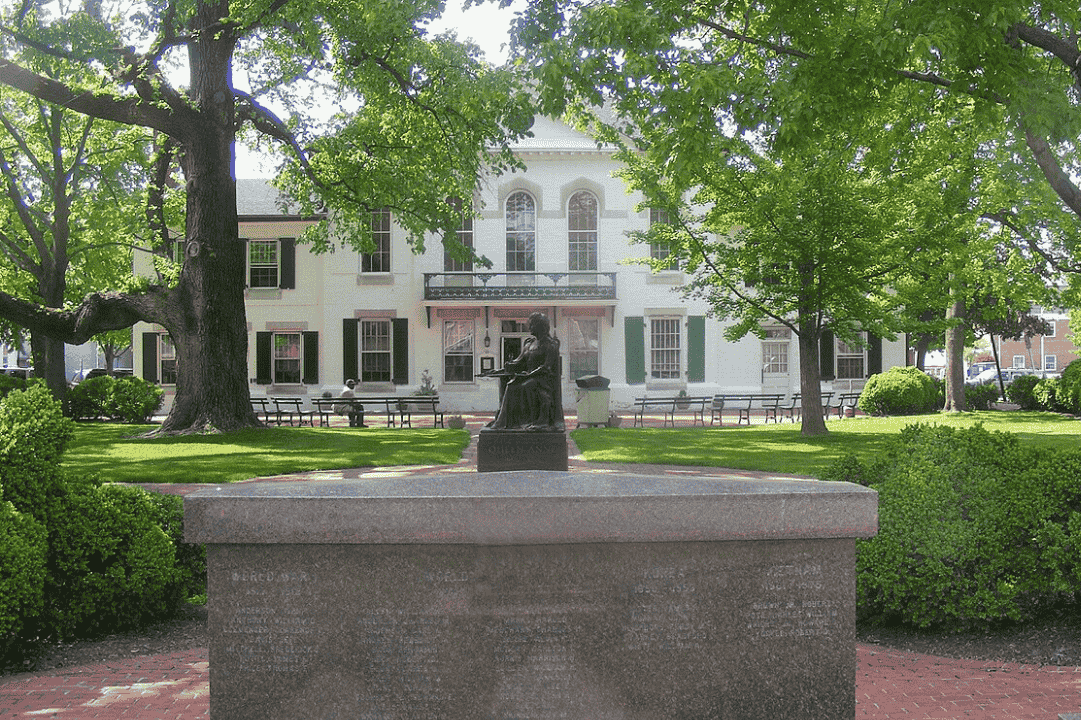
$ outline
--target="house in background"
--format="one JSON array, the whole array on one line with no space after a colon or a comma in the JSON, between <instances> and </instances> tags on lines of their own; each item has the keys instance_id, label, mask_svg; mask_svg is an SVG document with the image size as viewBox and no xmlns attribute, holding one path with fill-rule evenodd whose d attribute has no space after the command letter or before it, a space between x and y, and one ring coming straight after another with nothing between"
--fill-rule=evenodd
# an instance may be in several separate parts
<instances>
[{"instance_id":1,"label":"house in background","mask_svg":"<svg viewBox=\"0 0 1081 720\"><path fill-rule=\"evenodd\" d=\"M1057 375L1071 362L1079 357L1078 350L1071 339L1069 315L1062 309L1034 306L1030 311L1032 315L1048 321L1052 329L1048 335L1036 336L1026 340L1000 340L999 356L1002 368L1015 368Z\"/></svg>"},{"instance_id":2,"label":"house in background","mask_svg":"<svg viewBox=\"0 0 1081 720\"><path fill-rule=\"evenodd\" d=\"M643 199L612 175L619 168L611 150L557 121L538 118L533 133L515 148L528 170L487 178L473 202L479 216L464 223L458 238L495 263L491 270L454 260L435 239L420 256L411 253L405 234L386 210L371 214L377 249L368 254L342 248L314 256L294 241L314 219L281 213L275 192L262 180L238 180L239 235L248 246L246 313L249 327L249 369L253 395L316 397L327 391L337 394L346 379L358 380L358 394L408 394L419 387L425 374L432 378L447 411L494 410L498 404L498 381L476 376L517 356L528 333L525 321L533 311L545 313L562 345L564 408L574 407L578 377L598 374L609 378L613 408L626 407L638 396L670 394L709 395L724 392L795 392L799 386L798 341L786 327L766 327L763 339L749 336L735 343L723 340L724 324L708 318L705 303L686 300L677 292L687 278L677 269L659 272L628 262L660 249L629 242L627 232L646 229L657 218L634 208ZM859 390L869 375L905 362L905 344L872 339L861 347L831 341L822 348L824 389ZM169 403L176 377L176 356L164 329L141 323L135 327L135 371L165 386Z\"/></svg>"}]
</instances>

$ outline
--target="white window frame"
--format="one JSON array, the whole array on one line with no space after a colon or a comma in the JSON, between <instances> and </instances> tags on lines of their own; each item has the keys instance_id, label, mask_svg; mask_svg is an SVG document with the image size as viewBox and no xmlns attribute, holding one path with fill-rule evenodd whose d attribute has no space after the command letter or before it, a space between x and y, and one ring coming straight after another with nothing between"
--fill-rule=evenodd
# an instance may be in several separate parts
<instances>
[{"instance_id":1,"label":"white window frame","mask_svg":"<svg viewBox=\"0 0 1081 720\"><path fill-rule=\"evenodd\" d=\"M158 365L160 384L165 385L175 385L177 381L177 362L175 346L170 336L166 333L160 333L158 336ZM172 379L167 380L167 376Z\"/></svg>"},{"instance_id":2,"label":"white window frame","mask_svg":"<svg viewBox=\"0 0 1081 720\"><path fill-rule=\"evenodd\" d=\"M518 189L508 196L504 206L506 245L506 266L508 272L536 272L537 205L536 200L529 192ZM523 201L528 200L528 208L515 206L512 213L512 205L520 197Z\"/></svg>"},{"instance_id":3,"label":"white window frame","mask_svg":"<svg viewBox=\"0 0 1081 720\"><path fill-rule=\"evenodd\" d=\"M762 352L763 374L768 375L789 375L791 332L790 328L766 328L765 337L762 342Z\"/></svg>"},{"instance_id":4,"label":"white window frame","mask_svg":"<svg viewBox=\"0 0 1081 720\"><path fill-rule=\"evenodd\" d=\"M648 379L653 381L662 380L679 380L683 378L684 347L683 330L684 318L679 316L649 316L649 358Z\"/></svg>"},{"instance_id":5,"label":"white window frame","mask_svg":"<svg viewBox=\"0 0 1081 720\"><path fill-rule=\"evenodd\" d=\"M836 378L840 380L845 379L865 379L867 367L866 348L854 344L850 345L839 339L836 343ZM858 374L852 374L853 369L849 366L853 366L858 363ZM860 337L864 337L861 332Z\"/></svg>"},{"instance_id":6,"label":"white window frame","mask_svg":"<svg viewBox=\"0 0 1081 720\"><path fill-rule=\"evenodd\" d=\"M650 249L650 259L657 261L668 261L667 266L664 270L677 270L678 267L673 257L671 259L671 252L669 247L652 241L649 245ZM654 208L650 208L649 224L651 228L655 225L660 224L670 225L670 218L668 212L662 209Z\"/></svg>"},{"instance_id":7,"label":"white window frame","mask_svg":"<svg viewBox=\"0 0 1081 720\"><path fill-rule=\"evenodd\" d=\"M360 258L360 273L369 275L378 274L385 275L391 273L391 259L392 219L390 210L386 207L378 210L374 210L370 213L372 238L376 249L372 253L362 252Z\"/></svg>"},{"instance_id":8,"label":"white window frame","mask_svg":"<svg viewBox=\"0 0 1081 720\"><path fill-rule=\"evenodd\" d=\"M1047 320L1050 327L1050 332L1044 337L1051 338L1055 338L1057 335L1057 321L1053 320Z\"/></svg>"},{"instance_id":9,"label":"white window frame","mask_svg":"<svg viewBox=\"0 0 1081 720\"><path fill-rule=\"evenodd\" d=\"M1012 361L1011 367L1018 368L1024 368L1026 365L1026 359L1024 355L1014 355Z\"/></svg>"},{"instance_id":10,"label":"white window frame","mask_svg":"<svg viewBox=\"0 0 1081 720\"><path fill-rule=\"evenodd\" d=\"M359 321L358 334L358 358L360 382L391 382L393 377L393 335L392 324L389 319L363 319ZM370 369L365 367L366 359L375 364L375 360L385 358L385 369Z\"/></svg>"},{"instance_id":11,"label":"white window frame","mask_svg":"<svg viewBox=\"0 0 1081 720\"><path fill-rule=\"evenodd\" d=\"M595 194L586 190L582 190L572 194L568 201L567 211L568 233L568 270L574 272L595 272L598 268L598 246L599 202Z\"/></svg>"},{"instance_id":12,"label":"white window frame","mask_svg":"<svg viewBox=\"0 0 1081 720\"><path fill-rule=\"evenodd\" d=\"M260 289L279 288L281 281L281 252L280 241L276 239L255 238L247 240L248 245L247 258L248 262L247 279L249 288ZM257 248L263 248L272 249L272 260L262 256L257 260L255 256ZM267 273L273 270L273 280L271 284L269 274L264 278L260 276L260 282L256 282L256 272Z\"/></svg>"},{"instance_id":13,"label":"white window frame","mask_svg":"<svg viewBox=\"0 0 1081 720\"><path fill-rule=\"evenodd\" d=\"M461 202L457 198L452 198L447 202L462 214L460 226L457 231L457 238L460 243L471 250L474 248L474 219L471 211L463 211ZM473 272L473 259L462 261L457 260L444 250L444 272Z\"/></svg>"},{"instance_id":14,"label":"white window frame","mask_svg":"<svg viewBox=\"0 0 1081 720\"><path fill-rule=\"evenodd\" d=\"M475 324L473 320L445 320L443 331L443 383L474 383L475 361ZM463 370L468 369L467 377L450 377L448 362L452 357L462 364L458 367Z\"/></svg>"},{"instance_id":15,"label":"white window frame","mask_svg":"<svg viewBox=\"0 0 1081 720\"><path fill-rule=\"evenodd\" d=\"M272 333L271 352L271 376L273 384L280 385L301 385L304 377L303 358L303 337L301 331L294 332L276 332Z\"/></svg>"},{"instance_id":16,"label":"white window frame","mask_svg":"<svg viewBox=\"0 0 1081 720\"><path fill-rule=\"evenodd\" d=\"M600 319L595 317L571 317L570 322L570 327L568 347L568 368L569 378L573 380L583 376L600 374Z\"/></svg>"},{"instance_id":17,"label":"white window frame","mask_svg":"<svg viewBox=\"0 0 1081 720\"><path fill-rule=\"evenodd\" d=\"M1044 371L1057 371L1058 367L1057 362L1057 355L1053 354L1044 355Z\"/></svg>"}]
</instances>

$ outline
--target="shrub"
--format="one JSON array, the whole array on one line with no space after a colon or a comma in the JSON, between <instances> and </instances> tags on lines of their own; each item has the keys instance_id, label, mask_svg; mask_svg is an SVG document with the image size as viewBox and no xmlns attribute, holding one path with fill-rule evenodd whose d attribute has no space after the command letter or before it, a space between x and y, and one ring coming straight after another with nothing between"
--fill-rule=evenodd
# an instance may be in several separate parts
<instances>
[{"instance_id":1,"label":"shrub","mask_svg":"<svg viewBox=\"0 0 1081 720\"><path fill-rule=\"evenodd\" d=\"M44 526L28 514L18 512L12 503L0 500L0 651L5 651L27 620L36 617L42 609L47 547L47 536Z\"/></svg>"},{"instance_id":2,"label":"shrub","mask_svg":"<svg viewBox=\"0 0 1081 720\"><path fill-rule=\"evenodd\" d=\"M1056 402L1061 410L1073 414L1081 414L1081 360L1075 360L1065 368L1061 376L1056 397Z\"/></svg>"},{"instance_id":3,"label":"shrub","mask_svg":"<svg viewBox=\"0 0 1081 720\"><path fill-rule=\"evenodd\" d=\"M898 415L926 413L937 409L938 395L935 380L915 367L893 367L885 372L874 375L869 378L861 394L858 402L860 409L866 413L876 415Z\"/></svg>"},{"instance_id":4,"label":"shrub","mask_svg":"<svg viewBox=\"0 0 1081 720\"><path fill-rule=\"evenodd\" d=\"M177 572L177 582L182 599L189 599L206 593L206 546L202 544L194 544L183 542L183 500L180 496L155 493L148 493L148 497L156 512L155 520L170 539L174 546Z\"/></svg>"},{"instance_id":5,"label":"shrub","mask_svg":"<svg viewBox=\"0 0 1081 720\"><path fill-rule=\"evenodd\" d=\"M997 381L993 383L985 385L965 385L965 391L966 407L970 410L991 410L991 404L995 402L999 399L1000 389Z\"/></svg>"},{"instance_id":6,"label":"shrub","mask_svg":"<svg viewBox=\"0 0 1081 720\"><path fill-rule=\"evenodd\" d=\"M1022 410L1037 410L1041 408L1034 392L1036 387L1041 379L1034 375L1022 375L1009 384L1006 389L1006 399L1011 402L1018 404Z\"/></svg>"},{"instance_id":7,"label":"shrub","mask_svg":"<svg viewBox=\"0 0 1081 720\"><path fill-rule=\"evenodd\" d=\"M992 621L1029 618L1041 605L1072 597L1081 579L1081 454L1023 448L1015 436L985 431L982 427L967 429L914 425L904 429L884 455L868 466L851 457L841 459L825 475L832 479L865 477L879 494L879 535L857 543L858 611L863 618L900 619L914 626L960 629Z\"/></svg>"},{"instance_id":8,"label":"shrub","mask_svg":"<svg viewBox=\"0 0 1081 720\"><path fill-rule=\"evenodd\" d=\"M1038 381L1033 391L1034 398L1040 409L1055 412L1063 410L1058 402L1058 395L1060 383L1059 378L1045 378Z\"/></svg>"},{"instance_id":9,"label":"shrub","mask_svg":"<svg viewBox=\"0 0 1081 720\"><path fill-rule=\"evenodd\" d=\"M56 512L51 516L49 570L46 585L45 632L61 638L130 628L173 612L181 601L173 543L156 521L159 512L143 489L130 486L100 484L85 480L69 483L68 491L56 504Z\"/></svg>"},{"instance_id":10,"label":"shrub","mask_svg":"<svg viewBox=\"0 0 1081 720\"><path fill-rule=\"evenodd\" d=\"M18 511L29 513L44 522L50 500L63 492L63 483L59 465L60 457L73 436L73 425L62 413L60 405L43 384L32 384L24 391L14 391L0 402L0 484L3 499L12 502Z\"/></svg>"},{"instance_id":11,"label":"shrub","mask_svg":"<svg viewBox=\"0 0 1081 720\"><path fill-rule=\"evenodd\" d=\"M146 422L163 404L164 392L159 386L137 377L114 378L106 374L85 380L69 390L67 396L67 412L73 419L93 419L104 418L131 423Z\"/></svg>"},{"instance_id":12,"label":"shrub","mask_svg":"<svg viewBox=\"0 0 1081 720\"><path fill-rule=\"evenodd\" d=\"M0 374L0 398L7 396L11 392L15 390L25 390L32 381L20 377L4 374Z\"/></svg>"}]
</instances>

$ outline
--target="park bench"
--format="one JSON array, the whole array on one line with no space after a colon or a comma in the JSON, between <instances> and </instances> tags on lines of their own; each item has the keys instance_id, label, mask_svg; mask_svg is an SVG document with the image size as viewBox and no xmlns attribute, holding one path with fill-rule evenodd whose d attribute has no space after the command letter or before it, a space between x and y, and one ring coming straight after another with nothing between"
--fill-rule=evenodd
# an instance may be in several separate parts
<instances>
[{"instance_id":1,"label":"park bench","mask_svg":"<svg viewBox=\"0 0 1081 720\"><path fill-rule=\"evenodd\" d=\"M758 410L762 411L765 421L773 420L777 423L779 407L784 398L784 394L772 394L753 393L749 394L725 394L714 396L713 403L711 407L711 425L714 420L720 421L723 413L727 410L737 410L737 424L741 424L745 420L750 426L751 412Z\"/></svg>"},{"instance_id":2,"label":"park bench","mask_svg":"<svg viewBox=\"0 0 1081 720\"><path fill-rule=\"evenodd\" d=\"M791 402L788 406L781 408L782 413L793 422L800 420L802 415L802 397L800 393L794 393ZM828 419L830 412L830 401L832 397L832 392L822 392L821 396L822 410L824 419Z\"/></svg>"},{"instance_id":3,"label":"park bench","mask_svg":"<svg viewBox=\"0 0 1081 720\"><path fill-rule=\"evenodd\" d=\"M845 409L851 407L854 411L858 404L858 402L861 392L851 392L847 393L841 393L838 397L836 402L829 406L836 410L838 419L844 417Z\"/></svg>"},{"instance_id":4,"label":"park bench","mask_svg":"<svg viewBox=\"0 0 1081 720\"><path fill-rule=\"evenodd\" d=\"M633 410L633 427L644 426L644 415L647 410L660 411L663 415L663 427L675 426L675 412L689 410L692 415L692 424L704 424L704 414L713 398L706 396L659 396L657 397L639 397L635 399Z\"/></svg>"},{"instance_id":5,"label":"park bench","mask_svg":"<svg viewBox=\"0 0 1081 720\"><path fill-rule=\"evenodd\" d=\"M275 407L276 419L277 425L281 426L284 416L292 427L293 423L293 417L297 417L297 424L302 427L306 422L314 428L314 421L315 411L311 410L307 410L303 408L303 399L296 397L275 397L271 399Z\"/></svg>"},{"instance_id":6,"label":"park bench","mask_svg":"<svg viewBox=\"0 0 1081 720\"><path fill-rule=\"evenodd\" d=\"M438 409L439 397L433 396L406 396L398 399L398 409L401 427L412 427L412 413L417 412L431 413L433 417L433 427L444 427L444 412Z\"/></svg>"},{"instance_id":7,"label":"park bench","mask_svg":"<svg viewBox=\"0 0 1081 720\"><path fill-rule=\"evenodd\" d=\"M250 399L252 408L258 418L262 420L266 425L271 422L273 410L270 407L270 401L265 397L254 397Z\"/></svg>"}]
</instances>

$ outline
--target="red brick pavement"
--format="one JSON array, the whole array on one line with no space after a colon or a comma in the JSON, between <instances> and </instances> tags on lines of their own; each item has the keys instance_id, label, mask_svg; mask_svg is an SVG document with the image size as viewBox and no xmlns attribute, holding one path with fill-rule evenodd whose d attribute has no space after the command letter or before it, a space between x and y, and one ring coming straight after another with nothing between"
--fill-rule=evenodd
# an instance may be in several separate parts
<instances>
[{"instance_id":1,"label":"red brick pavement","mask_svg":"<svg viewBox=\"0 0 1081 720\"><path fill-rule=\"evenodd\" d=\"M857 644L856 720L930 719L943 720L1057 720L1060 714L1081 712L1081 667L1040 666L969 660L956 660ZM206 720L208 716L208 665L207 648L155 656L142 656L116 662L0 678L0 716L2 720L49 718L80 720L109 720L133 718L153 720ZM400 472L403 468L371 468L342 472L342 476ZM475 442L455 470L466 470L475 460ZM668 471L751 475L703 468L677 468ZM573 458L577 450L572 445L572 467L586 469L583 462ZM601 472L612 469L590 464L591 468ZM480 423L472 417L470 427L475 430ZM650 472L664 470L651 467Z\"/></svg>"}]
</instances>

